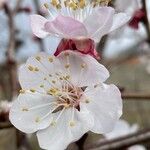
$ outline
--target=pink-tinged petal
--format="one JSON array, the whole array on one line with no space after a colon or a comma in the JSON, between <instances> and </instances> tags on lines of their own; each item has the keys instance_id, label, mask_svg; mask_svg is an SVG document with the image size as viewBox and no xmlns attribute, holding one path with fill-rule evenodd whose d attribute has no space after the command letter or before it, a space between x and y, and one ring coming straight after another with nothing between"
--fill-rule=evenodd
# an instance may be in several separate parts
<instances>
[{"instance_id":1,"label":"pink-tinged petal","mask_svg":"<svg viewBox=\"0 0 150 150\"><path fill-rule=\"evenodd\" d=\"M86 98L83 98L83 101L80 106L81 109L85 109L85 108L90 111L94 118L94 125L91 130L92 132L101 134L109 132L113 129L116 123L119 119L122 114L122 101L120 92L118 88L114 85L100 85L97 87L88 87L85 91L84 93L88 101L88 103L85 103L84 100Z\"/></svg>"},{"instance_id":2,"label":"pink-tinged petal","mask_svg":"<svg viewBox=\"0 0 150 150\"><path fill-rule=\"evenodd\" d=\"M96 10L84 20L84 23L88 31L88 34L90 38L95 40L97 43L103 35L107 34L111 27L113 22L113 16L115 12L115 10L113 8L109 7L102 7Z\"/></svg>"},{"instance_id":3,"label":"pink-tinged petal","mask_svg":"<svg viewBox=\"0 0 150 150\"><path fill-rule=\"evenodd\" d=\"M115 14L113 18L113 24L109 32L111 32L117 29L118 28L119 28L127 23L131 18L132 17L124 13L117 13L119 14Z\"/></svg>"},{"instance_id":4,"label":"pink-tinged petal","mask_svg":"<svg viewBox=\"0 0 150 150\"><path fill-rule=\"evenodd\" d=\"M31 27L34 35L38 36L36 37L42 38L46 37L49 33L45 31L44 30L44 26L45 24L48 20L43 17L39 15L31 15L30 17Z\"/></svg>"},{"instance_id":5,"label":"pink-tinged petal","mask_svg":"<svg viewBox=\"0 0 150 150\"><path fill-rule=\"evenodd\" d=\"M74 123L71 127L70 123L72 120L71 116L72 112L72 110L73 109L69 108L67 109L66 109L58 121L54 126L51 126L51 125L46 129L38 131L37 134L38 140L41 148L51 150L62 150L66 149L69 144L76 141L84 134L89 131L90 127L93 126L93 119L91 115L87 112L83 111L85 112L79 111L75 109L74 116ZM58 116L60 112L54 114L54 118L55 120Z\"/></svg>"},{"instance_id":6,"label":"pink-tinged petal","mask_svg":"<svg viewBox=\"0 0 150 150\"><path fill-rule=\"evenodd\" d=\"M104 81L109 77L109 73L108 70L95 59L89 55L86 55L78 52L68 51L64 51L66 52L62 52L59 56L58 54L58 58L63 66L62 67L65 73L69 73L71 77L71 82L75 85L79 86L80 87L92 85L94 85ZM66 65L70 65L67 67L66 69Z\"/></svg>"},{"instance_id":7,"label":"pink-tinged petal","mask_svg":"<svg viewBox=\"0 0 150 150\"><path fill-rule=\"evenodd\" d=\"M66 17L66 16L59 15L54 21L47 21L45 25L45 31L46 31L52 34L55 34L61 37L68 38L72 38L83 37L87 35L87 32L85 27L84 24L70 17Z\"/></svg>"},{"instance_id":8,"label":"pink-tinged petal","mask_svg":"<svg viewBox=\"0 0 150 150\"><path fill-rule=\"evenodd\" d=\"M53 99L52 97L35 93L23 93L25 94L20 94L18 98L13 104L10 111L9 118L12 124L18 129L23 132L27 133L31 133L35 132L40 129L43 129L49 126L49 122L51 121L51 117L50 115L41 120L41 118L47 114L52 108L52 106L50 105L46 105L48 104L53 101L54 101L54 97Z\"/></svg>"}]
</instances>

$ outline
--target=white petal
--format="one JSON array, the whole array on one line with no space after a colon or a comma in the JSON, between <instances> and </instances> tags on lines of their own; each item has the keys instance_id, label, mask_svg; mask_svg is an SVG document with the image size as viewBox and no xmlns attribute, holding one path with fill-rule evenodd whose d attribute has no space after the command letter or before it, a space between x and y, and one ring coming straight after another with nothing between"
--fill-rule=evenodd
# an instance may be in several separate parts
<instances>
[{"instance_id":1,"label":"white petal","mask_svg":"<svg viewBox=\"0 0 150 150\"><path fill-rule=\"evenodd\" d=\"M136 132L138 129L138 125L137 124L133 124L131 127L128 122L124 120L119 120L116 124L112 132L110 132L106 134L105 135L106 138L109 139L116 138L130 134Z\"/></svg>"},{"instance_id":2,"label":"white petal","mask_svg":"<svg viewBox=\"0 0 150 150\"><path fill-rule=\"evenodd\" d=\"M130 131L130 129L131 131L130 126L127 121L123 120L119 120L116 124L112 132L110 132L104 135L107 139L111 139L116 138L127 135L128 134L133 133Z\"/></svg>"},{"instance_id":3,"label":"white petal","mask_svg":"<svg viewBox=\"0 0 150 150\"><path fill-rule=\"evenodd\" d=\"M91 116L86 112L80 112L76 110L75 109L74 120L75 125L74 126L70 126L69 124L71 120L71 117L72 109L67 109L63 114L61 118L60 118L55 126L51 126L48 128L44 130L38 131L37 134L38 140L41 148L51 150L61 150L66 149L69 144L77 140L85 133L86 133L93 124L93 122ZM56 112L56 116L58 115Z\"/></svg>"},{"instance_id":4,"label":"white petal","mask_svg":"<svg viewBox=\"0 0 150 150\"><path fill-rule=\"evenodd\" d=\"M43 92L50 88L52 85L53 87L52 81L57 79L56 78L55 72L58 71L59 71L59 63L57 59L53 56L51 56L45 53L40 53L35 56L28 59L26 64L21 67L20 66L19 73L19 80L22 88L25 89L35 89L35 90ZM30 71L29 68L30 66L34 68L36 67L40 71ZM61 84L58 82L55 84L58 86ZM44 85L44 88L39 87L42 85ZM39 58L40 60L39 62L36 58ZM49 58L51 58L51 61L49 61Z\"/></svg>"},{"instance_id":5,"label":"white petal","mask_svg":"<svg viewBox=\"0 0 150 150\"><path fill-rule=\"evenodd\" d=\"M118 88L114 85L105 85L104 87L90 88L86 89L85 94L87 98L89 101L89 103L81 103L81 108L83 107L87 107L87 108L93 116L94 118L94 125L92 129L90 130L96 133L105 133L109 132L113 129L115 125L122 113L122 101L120 92Z\"/></svg>"},{"instance_id":6,"label":"white petal","mask_svg":"<svg viewBox=\"0 0 150 150\"><path fill-rule=\"evenodd\" d=\"M13 104L10 111L9 117L12 124L17 128L23 132L28 133L32 133L40 129L44 129L44 128L48 127L50 120L51 122L51 117L50 115L41 120L40 119L44 116L52 109L52 105L48 104L50 103L54 100L49 96L45 96L38 94L31 94L27 93L29 94L20 94L18 98Z\"/></svg>"},{"instance_id":7,"label":"white petal","mask_svg":"<svg viewBox=\"0 0 150 150\"><path fill-rule=\"evenodd\" d=\"M65 51L67 52L62 52L58 57L58 58L62 64L64 69L64 73L65 72L69 71L67 72L70 74L72 83L76 84L74 85L83 86L94 85L104 81L109 77L109 73L108 70L95 59L89 55L85 55L77 52L69 51ZM70 66L71 67L67 70L65 67L66 64L69 64ZM69 54L67 59L66 55L67 53Z\"/></svg>"},{"instance_id":8,"label":"white petal","mask_svg":"<svg viewBox=\"0 0 150 150\"><path fill-rule=\"evenodd\" d=\"M146 148L142 145L136 145L129 147L128 150L146 150Z\"/></svg>"},{"instance_id":9,"label":"white petal","mask_svg":"<svg viewBox=\"0 0 150 150\"><path fill-rule=\"evenodd\" d=\"M88 31L89 37L93 39L93 37L95 41L98 42L103 35L108 33L108 32L110 29L112 25L114 12L115 12L113 8L109 7L102 7L98 9L94 11L92 11L94 12L85 19L87 20L84 20L84 23Z\"/></svg>"},{"instance_id":10,"label":"white petal","mask_svg":"<svg viewBox=\"0 0 150 150\"><path fill-rule=\"evenodd\" d=\"M39 15L31 15L30 17L31 27L34 35L35 34L37 37L42 38L46 37L49 33L45 31L44 30L44 26L45 24L48 20L43 17Z\"/></svg>"},{"instance_id":11,"label":"white petal","mask_svg":"<svg viewBox=\"0 0 150 150\"><path fill-rule=\"evenodd\" d=\"M131 18L132 17L124 13L117 13L119 14L115 14L113 18L113 24L109 32L111 32L117 29L118 28L119 28L127 23Z\"/></svg>"}]
</instances>

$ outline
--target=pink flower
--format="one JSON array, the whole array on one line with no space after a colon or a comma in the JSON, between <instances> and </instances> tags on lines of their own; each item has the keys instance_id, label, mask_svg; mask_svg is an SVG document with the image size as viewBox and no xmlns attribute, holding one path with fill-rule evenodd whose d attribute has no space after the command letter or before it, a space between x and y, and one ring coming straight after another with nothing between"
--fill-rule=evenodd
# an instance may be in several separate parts
<instances>
[{"instance_id":1,"label":"pink flower","mask_svg":"<svg viewBox=\"0 0 150 150\"><path fill-rule=\"evenodd\" d=\"M84 5L74 3L73 1L70 1L69 4L63 4L67 1L62 1L56 5L56 1L54 0L49 7L47 4L46 7L47 8L50 15L50 19L48 20L45 18L39 15L31 15L31 26L34 34L40 38L43 38L49 35L53 36L57 36L61 38L70 39L74 39L78 40L85 39L91 39L95 41L95 42L99 42L102 36L120 27L129 21L130 17L124 13L115 13L115 10L111 7L104 6L100 6L99 4L93 2L91 3L87 1L80 1L85 3ZM59 7L61 9L58 9L58 5Z\"/></svg>"}]
</instances>

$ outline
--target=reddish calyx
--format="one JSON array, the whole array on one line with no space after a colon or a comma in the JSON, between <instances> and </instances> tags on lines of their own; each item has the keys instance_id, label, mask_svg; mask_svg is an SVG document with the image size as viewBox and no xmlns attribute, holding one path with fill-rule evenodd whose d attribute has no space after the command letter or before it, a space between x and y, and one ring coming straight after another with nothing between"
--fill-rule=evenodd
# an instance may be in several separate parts
<instances>
[{"instance_id":1,"label":"reddish calyx","mask_svg":"<svg viewBox=\"0 0 150 150\"><path fill-rule=\"evenodd\" d=\"M57 48L56 52L53 54L56 56L60 54L62 52L66 50L70 50L77 51L83 54L88 54L97 59L99 59L100 58L95 48L95 44L93 40L89 39L78 40L68 39L62 39L60 43Z\"/></svg>"}]
</instances>

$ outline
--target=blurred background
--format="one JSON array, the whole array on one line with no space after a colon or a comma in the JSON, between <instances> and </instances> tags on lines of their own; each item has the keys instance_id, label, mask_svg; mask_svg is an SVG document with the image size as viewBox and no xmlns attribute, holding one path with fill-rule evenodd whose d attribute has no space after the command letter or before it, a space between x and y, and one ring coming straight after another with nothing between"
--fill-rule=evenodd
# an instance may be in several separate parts
<instances>
[{"instance_id":1,"label":"blurred background","mask_svg":"<svg viewBox=\"0 0 150 150\"><path fill-rule=\"evenodd\" d=\"M101 57L100 62L106 66L111 73L110 79L106 82L116 84L121 90L124 103L124 112L122 118L128 125L128 131L134 125L139 126L133 132L137 132L142 129L147 129L146 133L149 133L149 142L145 143L140 142L146 149L150 150L149 143L150 145L150 131L148 130L150 127L150 120L149 116L150 112L150 0L112 0L110 4L111 6L115 7L117 12L125 12L133 17L132 18L129 23L112 33L103 37L101 41L97 45L97 50ZM47 0L0 0L0 150L40 150L35 135L29 135L27 136L14 129L8 120L9 109L11 106L11 102L16 99L20 88L17 75L18 73L18 67L25 62L28 57L35 54L40 51L45 51L52 55L61 39L49 37L43 40L39 39L32 34L30 24L30 14L34 14L37 13L46 16L46 12L42 4ZM87 146L104 138L89 132L85 142L81 141ZM71 145L68 150L77 149L79 143ZM123 136L126 134L118 134L118 136ZM121 126L123 131L127 130ZM127 132L132 134L132 130ZM94 149L101 149L100 147ZM120 127L116 128L120 130Z\"/></svg>"}]
</instances>

